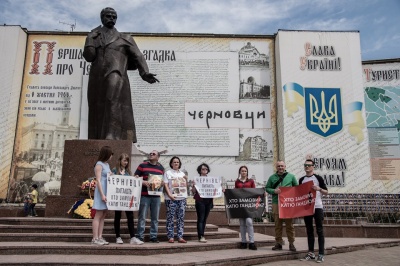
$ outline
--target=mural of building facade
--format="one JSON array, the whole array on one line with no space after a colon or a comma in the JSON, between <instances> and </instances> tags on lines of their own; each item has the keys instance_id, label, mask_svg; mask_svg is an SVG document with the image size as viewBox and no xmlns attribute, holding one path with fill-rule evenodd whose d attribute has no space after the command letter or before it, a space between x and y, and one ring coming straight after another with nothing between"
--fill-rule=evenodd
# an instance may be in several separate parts
<instances>
[{"instance_id":1,"label":"mural of building facade","mask_svg":"<svg viewBox=\"0 0 400 266\"><path fill-rule=\"evenodd\" d=\"M228 187L238 176L238 168L245 163L249 168L249 175L261 187L275 170L273 163L277 158L286 160L288 170L300 177L303 173L302 165L306 157L315 160L317 173L323 175L333 195L332 200L362 191L393 195L399 192L399 139L397 103L398 79L398 63L361 65L359 37L357 32L323 32L328 37L322 41L315 36L323 33L280 31L276 37L223 36L211 38L199 35L150 36L145 34L134 36L151 69L162 82L153 86L146 85L134 71L129 73L135 119L138 133L137 149L144 154L154 149L164 151L160 161L167 168L171 156L179 155L190 178L197 175L196 167L204 161L210 165L212 175L219 176ZM39 184L40 201L45 202L46 195L55 195L59 192L65 140L82 138L86 85L90 66L82 57L85 34L33 33L27 32L26 51L18 93L13 92L13 105L19 105L14 114L15 126L9 125L6 139L14 144L4 143L0 199L18 203L33 182ZM379 108L387 111L377 119L374 115ZM278 45L280 54L273 52ZM324 113L336 115L324 117Z\"/></svg>"}]
</instances>

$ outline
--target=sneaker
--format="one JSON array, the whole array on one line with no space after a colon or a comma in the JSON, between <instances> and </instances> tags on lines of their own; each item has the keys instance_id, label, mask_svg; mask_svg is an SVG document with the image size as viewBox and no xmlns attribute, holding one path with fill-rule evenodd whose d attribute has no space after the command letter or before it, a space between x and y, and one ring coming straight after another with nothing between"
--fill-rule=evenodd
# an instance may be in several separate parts
<instances>
[{"instance_id":1,"label":"sneaker","mask_svg":"<svg viewBox=\"0 0 400 266\"><path fill-rule=\"evenodd\" d=\"M159 243L159 240L157 238L153 238L149 240L151 241L149 242L154 243Z\"/></svg>"},{"instance_id":2,"label":"sneaker","mask_svg":"<svg viewBox=\"0 0 400 266\"><path fill-rule=\"evenodd\" d=\"M205 243L208 241L203 237L202 236L199 240L199 242Z\"/></svg>"},{"instance_id":3,"label":"sneaker","mask_svg":"<svg viewBox=\"0 0 400 266\"><path fill-rule=\"evenodd\" d=\"M119 244L123 244L124 243L122 239L120 238L122 237L117 237L116 239L116 243Z\"/></svg>"},{"instance_id":4,"label":"sneaker","mask_svg":"<svg viewBox=\"0 0 400 266\"><path fill-rule=\"evenodd\" d=\"M302 261L306 261L315 260L315 256L314 253L310 252L302 259L299 260Z\"/></svg>"},{"instance_id":5,"label":"sneaker","mask_svg":"<svg viewBox=\"0 0 400 266\"><path fill-rule=\"evenodd\" d=\"M282 250L282 245L280 243L276 243L274 247L272 247L272 250L275 250L273 251L278 250Z\"/></svg>"},{"instance_id":6,"label":"sneaker","mask_svg":"<svg viewBox=\"0 0 400 266\"><path fill-rule=\"evenodd\" d=\"M319 263L325 262L324 261L324 255L319 254L316 262Z\"/></svg>"},{"instance_id":7,"label":"sneaker","mask_svg":"<svg viewBox=\"0 0 400 266\"><path fill-rule=\"evenodd\" d=\"M130 244L141 245L145 243L139 239L135 237L132 237L130 241Z\"/></svg>"},{"instance_id":8,"label":"sneaker","mask_svg":"<svg viewBox=\"0 0 400 266\"><path fill-rule=\"evenodd\" d=\"M242 242L240 245L240 249L247 249L247 243Z\"/></svg>"},{"instance_id":9,"label":"sneaker","mask_svg":"<svg viewBox=\"0 0 400 266\"><path fill-rule=\"evenodd\" d=\"M136 236L135 237L135 238L143 242L144 242L144 238L143 238Z\"/></svg>"},{"instance_id":10,"label":"sneaker","mask_svg":"<svg viewBox=\"0 0 400 266\"><path fill-rule=\"evenodd\" d=\"M101 236L98 240L104 243L104 245L108 245L110 243L108 242L102 237Z\"/></svg>"},{"instance_id":11,"label":"sneaker","mask_svg":"<svg viewBox=\"0 0 400 266\"><path fill-rule=\"evenodd\" d=\"M98 239L92 239L91 244L98 245L105 245L104 242L103 242Z\"/></svg>"},{"instance_id":12,"label":"sneaker","mask_svg":"<svg viewBox=\"0 0 400 266\"><path fill-rule=\"evenodd\" d=\"M255 244L256 243L250 243L249 245L249 249L252 250L257 250L257 248Z\"/></svg>"},{"instance_id":13,"label":"sneaker","mask_svg":"<svg viewBox=\"0 0 400 266\"><path fill-rule=\"evenodd\" d=\"M290 243L289 246L289 250L295 252L296 252L296 249L293 243Z\"/></svg>"}]
</instances>

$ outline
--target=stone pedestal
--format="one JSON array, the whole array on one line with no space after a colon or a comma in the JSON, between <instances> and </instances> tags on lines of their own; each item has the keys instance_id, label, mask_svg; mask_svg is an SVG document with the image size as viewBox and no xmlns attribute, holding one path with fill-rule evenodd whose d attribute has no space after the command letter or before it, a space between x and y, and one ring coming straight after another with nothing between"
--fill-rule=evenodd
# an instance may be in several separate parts
<instances>
[{"instance_id":1,"label":"stone pedestal","mask_svg":"<svg viewBox=\"0 0 400 266\"><path fill-rule=\"evenodd\" d=\"M82 194L79 186L90 177L94 177L94 166L97 161L101 147L106 145L111 147L114 155L109 163L111 169L116 166L120 154L123 153L131 154L131 162L133 170L134 171L139 163L143 161L143 155L141 155L131 141L127 140L67 140L65 142L60 194L59 196L48 196L46 199L46 204L45 217L68 217L70 216L66 213L76 200L88 197Z\"/></svg>"}]
</instances>

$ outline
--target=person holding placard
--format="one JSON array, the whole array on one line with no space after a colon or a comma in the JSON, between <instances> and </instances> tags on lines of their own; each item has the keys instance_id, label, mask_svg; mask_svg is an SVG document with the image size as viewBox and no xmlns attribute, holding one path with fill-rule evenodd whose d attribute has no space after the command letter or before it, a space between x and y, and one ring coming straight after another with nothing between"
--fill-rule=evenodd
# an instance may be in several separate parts
<instances>
[{"instance_id":1,"label":"person holding placard","mask_svg":"<svg viewBox=\"0 0 400 266\"><path fill-rule=\"evenodd\" d=\"M206 222L211 209L213 208L213 198L202 198L196 189L195 184L193 184L192 191L195 201L195 205L197 216L197 230L199 242L206 243L207 241L204 236L205 232ZM200 176L202 176L206 177L210 171L210 167L205 163L203 163L197 167L197 171Z\"/></svg>"},{"instance_id":2,"label":"person holding placard","mask_svg":"<svg viewBox=\"0 0 400 266\"><path fill-rule=\"evenodd\" d=\"M188 243L184 238L183 240L184 226L184 220L186 204L187 191L187 177L184 172L180 170L182 164L180 158L176 156L171 158L169 165L170 165L171 169L165 172L163 180L164 182L164 191L166 210L166 224L168 243L174 243L174 218L176 217L177 234L178 242L181 243Z\"/></svg>"},{"instance_id":3,"label":"person holding placard","mask_svg":"<svg viewBox=\"0 0 400 266\"><path fill-rule=\"evenodd\" d=\"M267 193L272 194L272 208L275 224L275 238L276 242L272 250L277 251L282 250L283 240L282 236L283 228L283 222L285 223L286 231L289 243L289 250L295 252L296 250L294 245L295 237L295 231L293 223L293 219L279 219L278 197L281 192L280 187L290 187L297 186L298 184L297 180L293 174L286 171L286 165L284 161L278 160L276 163L276 173L270 176L268 180L265 188Z\"/></svg>"},{"instance_id":4,"label":"person holding placard","mask_svg":"<svg viewBox=\"0 0 400 266\"><path fill-rule=\"evenodd\" d=\"M127 153L122 153L118 159L118 163L116 167L112 169L113 174L119 175L132 176L130 168L130 157ZM143 244L144 242L136 238L134 232L134 216L133 211L125 211L130 237L130 244L134 244L139 245ZM116 244L124 244L120 234L120 223L122 211L118 210L115 210L114 223L114 229L116 236Z\"/></svg>"},{"instance_id":5,"label":"person holding placard","mask_svg":"<svg viewBox=\"0 0 400 266\"><path fill-rule=\"evenodd\" d=\"M96 213L92 223L93 238L91 243L97 245L108 245L109 243L102 236L104 225L104 220L106 216L107 212L107 174L111 173L111 171L108 162L111 158L113 154L111 147L107 146L103 146L100 151L98 158L98 160L95 165L94 169L96 180L96 185L94 195L94 200L92 208L96 210Z\"/></svg>"},{"instance_id":6,"label":"person holding placard","mask_svg":"<svg viewBox=\"0 0 400 266\"><path fill-rule=\"evenodd\" d=\"M257 248L254 242L254 237L253 218L249 217L247 218L239 218L240 226L241 243L240 248L242 249L246 249L247 247L246 232L247 232L249 240L249 249L253 250L257 250ZM235 188L255 188L255 183L253 179L249 179L248 176L248 170L247 166L241 166L239 169L239 176L237 180L235 182Z\"/></svg>"},{"instance_id":7,"label":"person holding placard","mask_svg":"<svg viewBox=\"0 0 400 266\"><path fill-rule=\"evenodd\" d=\"M159 243L159 240L157 239L158 229L159 212L161 203L160 196L156 193L154 193L156 188L150 179L155 179L157 176L157 180L163 176L164 172L164 168L158 161L160 157L160 153L154 149L149 155L148 160L140 164L137 168L134 174L136 176L142 176L143 178L141 197L139 210L137 230L136 239L137 237L140 241L144 241L144 235L147 212L150 208L151 227L150 228L150 243ZM162 186L162 182L160 182L160 186ZM150 196L149 192L153 193Z\"/></svg>"},{"instance_id":8,"label":"person holding placard","mask_svg":"<svg viewBox=\"0 0 400 266\"><path fill-rule=\"evenodd\" d=\"M304 169L307 174L299 179L299 183L303 184L307 182L313 182L312 189L316 191L315 210L314 214L309 216L305 216L304 219L307 234L308 246L308 253L302 260L316 260L317 263L321 263L324 262L324 250L325 242L323 226L324 215L323 208L322 195L328 195L328 189L323 178L320 176L314 173L314 161L311 159L307 159L304 164ZM315 222L316 231L318 236L318 256L316 259L314 252L314 245L315 241L314 234L313 219Z\"/></svg>"}]
</instances>

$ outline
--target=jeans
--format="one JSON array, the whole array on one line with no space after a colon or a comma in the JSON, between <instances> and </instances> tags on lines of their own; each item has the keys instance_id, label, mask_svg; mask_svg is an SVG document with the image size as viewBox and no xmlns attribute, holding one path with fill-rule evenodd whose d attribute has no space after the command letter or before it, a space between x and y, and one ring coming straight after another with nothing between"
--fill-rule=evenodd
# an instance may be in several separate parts
<instances>
[{"instance_id":1,"label":"jeans","mask_svg":"<svg viewBox=\"0 0 400 266\"><path fill-rule=\"evenodd\" d=\"M30 209L30 203L28 202L24 202L24 212L25 216L27 216L31 214Z\"/></svg>"},{"instance_id":2,"label":"jeans","mask_svg":"<svg viewBox=\"0 0 400 266\"><path fill-rule=\"evenodd\" d=\"M295 231L293 223L293 219L280 219L279 216L279 211L278 204L272 204L272 208L274 217L275 225L275 235L276 243L283 244L282 231L283 233L283 222L285 222L286 232L288 239L289 243L293 243L295 240Z\"/></svg>"},{"instance_id":3,"label":"jeans","mask_svg":"<svg viewBox=\"0 0 400 266\"><path fill-rule=\"evenodd\" d=\"M139 210L138 223L137 228L137 232L136 237L143 241L144 238L144 234L147 214L149 207L150 209L151 226L150 231L150 239L155 239L157 238L158 230L158 225L159 213L161 202L160 197L141 196L141 200Z\"/></svg>"},{"instance_id":4,"label":"jeans","mask_svg":"<svg viewBox=\"0 0 400 266\"><path fill-rule=\"evenodd\" d=\"M135 236L134 231L134 216L133 211L125 211L126 217L127 217L127 221L129 232L131 238ZM120 237L120 223L122 211L115 210L114 224L114 228L115 232L117 238Z\"/></svg>"},{"instance_id":5,"label":"jeans","mask_svg":"<svg viewBox=\"0 0 400 266\"><path fill-rule=\"evenodd\" d=\"M35 208L36 203L31 203L29 206L29 212L31 216L36 216L37 214L34 208Z\"/></svg>"},{"instance_id":6,"label":"jeans","mask_svg":"<svg viewBox=\"0 0 400 266\"><path fill-rule=\"evenodd\" d=\"M320 255L324 255L324 243L323 222L324 216L323 209L321 208L316 208L315 211L314 215L309 216L305 216L304 218L307 234L308 245L308 249L310 252L314 252L314 244L315 242L313 224L313 217L316 225L316 229L318 237L319 253Z\"/></svg>"},{"instance_id":7,"label":"jeans","mask_svg":"<svg viewBox=\"0 0 400 266\"><path fill-rule=\"evenodd\" d=\"M198 237L199 239L204 236L204 235L206 224L207 219L211 209L213 206L213 201L211 200L207 200L199 201L201 200L197 200L195 201L195 205L197 216L197 229Z\"/></svg>"},{"instance_id":8,"label":"jeans","mask_svg":"<svg viewBox=\"0 0 400 266\"><path fill-rule=\"evenodd\" d=\"M179 239L183 238L184 228L184 220L186 205L186 199L182 199L184 200L165 200L166 208L166 223L167 235L168 239L174 238L174 219L176 215L177 238Z\"/></svg>"},{"instance_id":9,"label":"jeans","mask_svg":"<svg viewBox=\"0 0 400 266\"><path fill-rule=\"evenodd\" d=\"M240 226L241 243L247 243L246 236L246 232L247 232L249 239L249 243L254 243L254 233L253 222L253 218L239 218Z\"/></svg>"}]
</instances>

